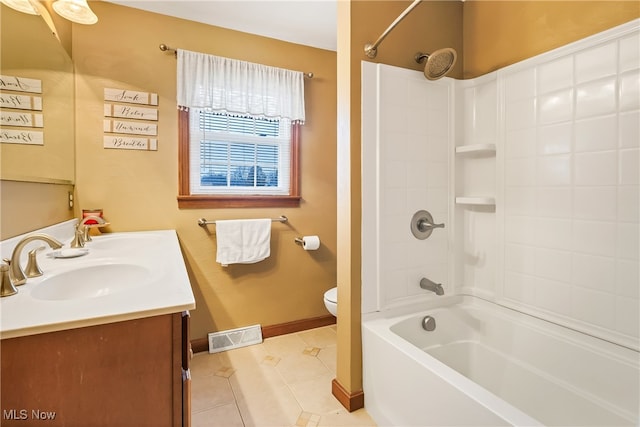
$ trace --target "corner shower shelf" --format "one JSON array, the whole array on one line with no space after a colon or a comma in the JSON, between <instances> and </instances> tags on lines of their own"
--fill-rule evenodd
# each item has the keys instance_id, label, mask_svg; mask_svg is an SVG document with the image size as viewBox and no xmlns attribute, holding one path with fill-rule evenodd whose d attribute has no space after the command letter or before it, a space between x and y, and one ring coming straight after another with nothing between
<instances>
[{"instance_id":1,"label":"corner shower shelf","mask_svg":"<svg viewBox=\"0 0 640 427\"><path fill-rule=\"evenodd\" d=\"M490 206L495 206L495 197L475 197L465 196L463 197L455 197L455 203L461 205L469 205Z\"/></svg>"},{"instance_id":2,"label":"corner shower shelf","mask_svg":"<svg viewBox=\"0 0 640 427\"><path fill-rule=\"evenodd\" d=\"M455 149L456 154L464 155L465 154L495 154L496 148L496 144L477 144L457 146Z\"/></svg>"}]
</instances>

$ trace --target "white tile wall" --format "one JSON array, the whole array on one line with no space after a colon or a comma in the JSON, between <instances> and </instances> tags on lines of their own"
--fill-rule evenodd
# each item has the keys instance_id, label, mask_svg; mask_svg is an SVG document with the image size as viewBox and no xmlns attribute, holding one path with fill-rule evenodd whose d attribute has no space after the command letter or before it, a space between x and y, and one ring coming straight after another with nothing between
<instances>
[{"instance_id":1,"label":"white tile wall","mask_svg":"<svg viewBox=\"0 0 640 427\"><path fill-rule=\"evenodd\" d=\"M573 123L566 123L569 126L575 125L575 144L574 148L575 152L586 152L611 149L616 149L618 145L616 140L617 130L617 124L618 120L617 115L609 115L582 120L578 120Z\"/></svg>"},{"instance_id":2,"label":"white tile wall","mask_svg":"<svg viewBox=\"0 0 640 427\"><path fill-rule=\"evenodd\" d=\"M563 123L540 127L537 140L538 155L543 155L562 154L571 152L571 146L573 135L573 128L570 123Z\"/></svg>"},{"instance_id":3,"label":"white tile wall","mask_svg":"<svg viewBox=\"0 0 640 427\"><path fill-rule=\"evenodd\" d=\"M616 77L609 77L597 81L589 82L576 87L576 118L583 118L611 114L616 112ZM563 100L572 105L574 101L570 96ZM562 117L562 119L569 119L572 117Z\"/></svg>"},{"instance_id":4,"label":"white tile wall","mask_svg":"<svg viewBox=\"0 0 640 427\"><path fill-rule=\"evenodd\" d=\"M566 58L567 62L575 58L575 73L576 77L575 81L579 84L585 82L593 81L606 76L614 76L617 72L617 42L611 42L606 44L589 48L575 54L573 58L570 54Z\"/></svg>"},{"instance_id":5,"label":"white tile wall","mask_svg":"<svg viewBox=\"0 0 640 427\"><path fill-rule=\"evenodd\" d=\"M504 136L504 175L497 178L504 194L504 267L502 293L495 296L517 305L567 322L624 344L637 346L640 320L639 278L640 262L640 152L639 145L640 129L640 64L638 26L626 26L618 37L609 33L604 37L564 48L498 71L498 79L504 91L505 120L501 131ZM536 151L529 146L534 139L537 145ZM526 82L530 83L528 89L519 87ZM537 115L532 110L531 105L537 105Z\"/></svg>"},{"instance_id":6,"label":"white tile wall","mask_svg":"<svg viewBox=\"0 0 640 427\"><path fill-rule=\"evenodd\" d=\"M572 87L574 82L573 62L571 58L562 58L541 65L538 69L538 93L541 94L552 92L561 89ZM530 91L529 96L533 98L536 94L535 89L535 80L529 84ZM532 69L528 72L534 76L536 70ZM508 93L511 89L509 87Z\"/></svg>"}]
</instances>

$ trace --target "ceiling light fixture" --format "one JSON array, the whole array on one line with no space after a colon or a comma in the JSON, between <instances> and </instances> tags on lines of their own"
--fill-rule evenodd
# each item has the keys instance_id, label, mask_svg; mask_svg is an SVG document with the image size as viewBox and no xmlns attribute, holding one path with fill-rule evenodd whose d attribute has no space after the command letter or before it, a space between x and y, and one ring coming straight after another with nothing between
<instances>
[{"instance_id":1,"label":"ceiling light fixture","mask_svg":"<svg viewBox=\"0 0 640 427\"><path fill-rule=\"evenodd\" d=\"M0 0L0 3L4 4L9 7L20 12L21 12L33 15L38 15L39 13L35 7L30 0Z\"/></svg>"},{"instance_id":2,"label":"ceiling light fixture","mask_svg":"<svg viewBox=\"0 0 640 427\"><path fill-rule=\"evenodd\" d=\"M95 24L98 20L98 18L90 8L86 0L56 0L53 4L54 11L61 16L73 22L88 25ZM1 1L9 1L7 0L0 0Z\"/></svg>"}]
</instances>

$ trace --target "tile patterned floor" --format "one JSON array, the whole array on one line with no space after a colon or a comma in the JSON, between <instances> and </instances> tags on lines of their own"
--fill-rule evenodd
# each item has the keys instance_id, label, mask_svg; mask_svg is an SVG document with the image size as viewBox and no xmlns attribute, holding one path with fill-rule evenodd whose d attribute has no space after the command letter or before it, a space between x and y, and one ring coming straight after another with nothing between
<instances>
[{"instance_id":1,"label":"tile patterned floor","mask_svg":"<svg viewBox=\"0 0 640 427\"><path fill-rule=\"evenodd\" d=\"M376 427L375 423L363 409L349 414L331 394L331 381L335 376L336 354L336 330L335 325L266 339L264 343L213 354L197 353L191 361L192 389L192 427L274 426L291 427L333 426L350 427L354 426Z\"/></svg>"}]
</instances>

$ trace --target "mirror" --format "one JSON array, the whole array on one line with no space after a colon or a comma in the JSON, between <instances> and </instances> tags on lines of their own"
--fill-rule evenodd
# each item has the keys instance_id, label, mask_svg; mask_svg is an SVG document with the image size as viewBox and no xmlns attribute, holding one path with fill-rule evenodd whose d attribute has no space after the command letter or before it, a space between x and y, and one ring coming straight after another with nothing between
<instances>
[{"instance_id":1,"label":"mirror","mask_svg":"<svg viewBox=\"0 0 640 427\"><path fill-rule=\"evenodd\" d=\"M0 4L0 73L2 77L0 84L1 107L0 138L0 179L5 180L69 184L73 184L75 175L74 145L75 123L74 68L71 58L41 16L22 13ZM16 77L23 80L27 85L16 84ZM35 86L36 92L23 91L28 87L32 90ZM37 85L41 85L41 93L37 93Z\"/></svg>"}]
</instances>

